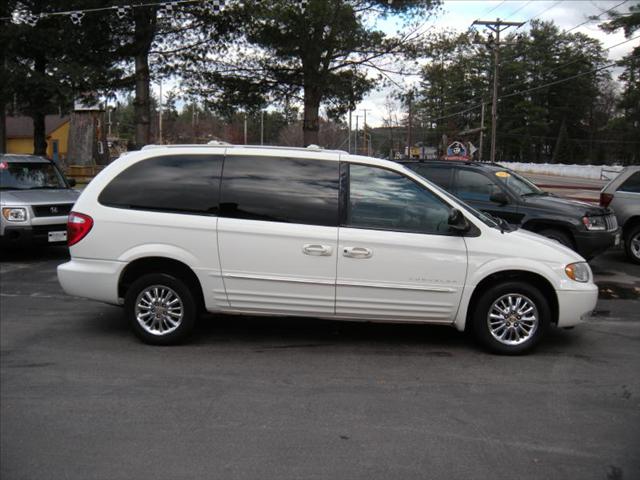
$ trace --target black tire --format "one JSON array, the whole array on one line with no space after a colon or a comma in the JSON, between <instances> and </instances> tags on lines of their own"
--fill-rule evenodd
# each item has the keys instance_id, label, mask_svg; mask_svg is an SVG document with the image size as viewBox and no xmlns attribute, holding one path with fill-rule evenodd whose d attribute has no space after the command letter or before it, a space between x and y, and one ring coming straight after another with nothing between
<instances>
[{"instance_id":1,"label":"black tire","mask_svg":"<svg viewBox=\"0 0 640 480\"><path fill-rule=\"evenodd\" d=\"M636 242L640 242L640 224L639 224L632 227L629 232L625 235L624 244L625 252L630 260L635 263L640 264L640 250L636 250L635 254L633 245L635 241Z\"/></svg>"},{"instance_id":2,"label":"black tire","mask_svg":"<svg viewBox=\"0 0 640 480\"><path fill-rule=\"evenodd\" d=\"M127 291L125 298L124 308L131 327L134 332L143 342L154 345L174 345L183 342L193 330L198 313L197 304L188 286L180 279L168 274L160 273L144 274L130 285ZM137 313L142 310L137 308L139 296L150 287L159 287L164 288L172 304L175 297L179 299L181 317L179 321L172 317L159 313L159 317L155 317L155 323L144 328L142 321L138 321ZM168 312L168 308L159 305L155 308L163 308L162 312ZM171 318L175 325L163 320L165 318ZM162 334L159 331L164 327L168 327ZM147 316L152 323L154 319ZM154 333L149 330L155 330L159 333ZM150 303L148 299L144 299L146 303ZM176 315L175 310L171 315Z\"/></svg>"},{"instance_id":3,"label":"black tire","mask_svg":"<svg viewBox=\"0 0 640 480\"><path fill-rule=\"evenodd\" d=\"M559 229L550 228L548 229L543 229L538 231L537 233L548 238L555 240L565 246L573 250L575 250L574 244L570 235Z\"/></svg>"},{"instance_id":4,"label":"black tire","mask_svg":"<svg viewBox=\"0 0 640 480\"><path fill-rule=\"evenodd\" d=\"M536 346L543 337L551 320L551 310L545 297L536 287L520 281L506 281L489 287L487 291L483 292L475 305L471 318L473 331L477 340L494 353L509 355L517 355L526 353ZM504 297L513 294L531 302L537 311L537 323L529 337L516 344L508 344L507 337L502 341L494 337L489 326L489 315L495 302ZM515 329L519 332L524 331L523 326L527 326L523 320L533 323L525 318L510 318L507 320L512 323L509 329ZM518 321L523 324L517 329ZM502 330L497 332L501 334Z\"/></svg>"}]
</instances>

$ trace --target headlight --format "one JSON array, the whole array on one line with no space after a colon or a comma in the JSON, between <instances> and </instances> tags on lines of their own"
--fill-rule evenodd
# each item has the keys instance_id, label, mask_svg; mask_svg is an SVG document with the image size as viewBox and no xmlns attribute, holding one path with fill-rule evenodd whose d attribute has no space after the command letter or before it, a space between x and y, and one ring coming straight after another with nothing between
<instances>
[{"instance_id":1,"label":"headlight","mask_svg":"<svg viewBox=\"0 0 640 480\"><path fill-rule=\"evenodd\" d=\"M588 230L602 231L606 230L606 222L604 216L596 216L592 217L588 216L584 216L582 219L583 223Z\"/></svg>"},{"instance_id":2,"label":"headlight","mask_svg":"<svg viewBox=\"0 0 640 480\"><path fill-rule=\"evenodd\" d=\"M576 263L570 264L564 268L566 273L569 278L575 281L584 283L588 282L591 276L591 271L589 265L585 262L580 262Z\"/></svg>"},{"instance_id":3,"label":"headlight","mask_svg":"<svg viewBox=\"0 0 640 480\"><path fill-rule=\"evenodd\" d=\"M26 208L3 207L2 210L2 214L5 219L10 222L22 222L27 220L27 213Z\"/></svg>"}]
</instances>

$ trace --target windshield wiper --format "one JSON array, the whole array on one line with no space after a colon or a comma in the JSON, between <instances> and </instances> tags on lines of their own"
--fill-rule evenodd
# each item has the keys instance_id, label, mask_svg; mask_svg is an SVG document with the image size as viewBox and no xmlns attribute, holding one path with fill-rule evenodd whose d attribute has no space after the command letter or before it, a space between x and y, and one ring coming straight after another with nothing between
<instances>
[{"instance_id":1,"label":"windshield wiper","mask_svg":"<svg viewBox=\"0 0 640 480\"><path fill-rule=\"evenodd\" d=\"M521 194L522 197L531 196L548 196L549 194L549 192L541 191L535 191L533 192L529 192Z\"/></svg>"},{"instance_id":2,"label":"windshield wiper","mask_svg":"<svg viewBox=\"0 0 640 480\"><path fill-rule=\"evenodd\" d=\"M24 189L27 190L31 190L48 189L61 189L64 187L56 186L34 186L36 187L31 187Z\"/></svg>"}]
</instances>

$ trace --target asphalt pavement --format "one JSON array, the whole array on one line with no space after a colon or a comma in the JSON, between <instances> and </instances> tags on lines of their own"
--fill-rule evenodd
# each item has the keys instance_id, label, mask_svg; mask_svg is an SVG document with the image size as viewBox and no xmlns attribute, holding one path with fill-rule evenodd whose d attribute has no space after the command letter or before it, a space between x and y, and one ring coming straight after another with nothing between
<instances>
[{"instance_id":1,"label":"asphalt pavement","mask_svg":"<svg viewBox=\"0 0 640 480\"><path fill-rule=\"evenodd\" d=\"M530 356L504 357L487 354L462 334L448 327L337 322L305 319L205 316L190 344L166 348L142 345L130 334L120 308L64 295L56 280L55 267L67 258L66 248L54 248L39 252L3 252L0 273L0 478L5 479L372 479L637 479L640 471L640 267L627 263L620 251L612 251L592 262L602 294L594 318L572 330L552 329L545 342Z\"/></svg>"}]
</instances>

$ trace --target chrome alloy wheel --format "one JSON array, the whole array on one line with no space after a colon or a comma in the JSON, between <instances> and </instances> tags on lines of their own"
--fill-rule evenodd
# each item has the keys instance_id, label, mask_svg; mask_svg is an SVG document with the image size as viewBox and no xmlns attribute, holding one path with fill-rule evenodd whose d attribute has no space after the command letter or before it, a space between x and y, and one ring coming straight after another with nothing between
<instances>
[{"instance_id":1,"label":"chrome alloy wheel","mask_svg":"<svg viewBox=\"0 0 640 480\"><path fill-rule=\"evenodd\" d=\"M160 285L152 285L141 291L136 300L135 315L138 322L145 331L153 335L160 336L171 333L179 327L184 315L184 307L182 301L175 291L166 286Z\"/></svg>"},{"instance_id":2,"label":"chrome alloy wheel","mask_svg":"<svg viewBox=\"0 0 640 480\"><path fill-rule=\"evenodd\" d=\"M534 302L524 295L517 293L511 293L502 296L495 301L489 310L487 318L487 322L491 335L498 341L503 344L512 346L522 344L531 338L535 333L538 328L539 322L539 314Z\"/></svg>"},{"instance_id":3,"label":"chrome alloy wheel","mask_svg":"<svg viewBox=\"0 0 640 480\"><path fill-rule=\"evenodd\" d=\"M630 248L632 255L638 259L640 259L640 232L637 233L631 237L630 242Z\"/></svg>"}]
</instances>

